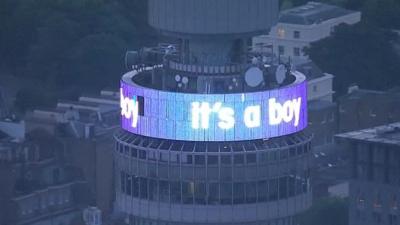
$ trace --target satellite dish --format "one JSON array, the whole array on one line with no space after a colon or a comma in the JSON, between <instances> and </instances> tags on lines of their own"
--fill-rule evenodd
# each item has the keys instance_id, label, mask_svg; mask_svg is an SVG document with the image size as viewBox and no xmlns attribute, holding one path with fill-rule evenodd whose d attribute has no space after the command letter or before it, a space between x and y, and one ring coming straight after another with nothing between
<instances>
[{"instance_id":1,"label":"satellite dish","mask_svg":"<svg viewBox=\"0 0 400 225\"><path fill-rule=\"evenodd\" d=\"M245 80L248 86L253 87L255 87L261 84L264 80L263 76L263 72L257 67L253 67L249 69L248 69L245 74Z\"/></svg>"},{"instance_id":2,"label":"satellite dish","mask_svg":"<svg viewBox=\"0 0 400 225\"><path fill-rule=\"evenodd\" d=\"M286 67L283 65L279 65L276 70L275 76L276 78L276 80L278 84L282 84L286 78Z\"/></svg>"},{"instance_id":3,"label":"satellite dish","mask_svg":"<svg viewBox=\"0 0 400 225\"><path fill-rule=\"evenodd\" d=\"M188 84L189 80L188 77L183 77L182 80L183 85L184 84Z\"/></svg>"},{"instance_id":4,"label":"satellite dish","mask_svg":"<svg viewBox=\"0 0 400 225\"><path fill-rule=\"evenodd\" d=\"M178 82L182 79L181 78L180 75L176 75L175 77L175 81Z\"/></svg>"}]
</instances>

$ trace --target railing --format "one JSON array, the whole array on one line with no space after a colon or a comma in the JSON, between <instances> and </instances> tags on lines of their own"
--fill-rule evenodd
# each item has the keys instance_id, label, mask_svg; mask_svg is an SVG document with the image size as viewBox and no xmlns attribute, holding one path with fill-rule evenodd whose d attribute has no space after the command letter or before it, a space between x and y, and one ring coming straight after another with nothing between
<instances>
[{"instance_id":1,"label":"railing","mask_svg":"<svg viewBox=\"0 0 400 225\"><path fill-rule=\"evenodd\" d=\"M215 66L202 65L184 64L172 61L169 61L169 68L175 70L191 73L198 73L214 75L233 74L242 72L247 66L244 64L235 64L231 65Z\"/></svg>"}]
</instances>

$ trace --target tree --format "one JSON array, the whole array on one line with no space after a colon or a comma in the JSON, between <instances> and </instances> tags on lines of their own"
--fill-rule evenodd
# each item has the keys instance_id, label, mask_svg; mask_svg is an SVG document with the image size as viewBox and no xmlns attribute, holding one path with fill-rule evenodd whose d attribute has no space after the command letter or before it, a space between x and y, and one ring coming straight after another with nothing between
<instances>
[{"instance_id":1,"label":"tree","mask_svg":"<svg viewBox=\"0 0 400 225\"><path fill-rule=\"evenodd\" d=\"M299 225L348 225L348 201L343 199L335 198L328 198L319 201L314 204L311 208L299 216L298 221Z\"/></svg>"},{"instance_id":2,"label":"tree","mask_svg":"<svg viewBox=\"0 0 400 225\"><path fill-rule=\"evenodd\" d=\"M352 26L346 25L339 25L330 37L311 44L305 51L315 63L325 71L335 75L334 89L340 94L345 93L347 88L350 84L357 83L363 88L378 89L383 89L392 87L400 84L400 80L398 79L400 68L400 57L395 51L392 43L398 39L397 35L391 32L369 24L363 23Z\"/></svg>"}]
</instances>

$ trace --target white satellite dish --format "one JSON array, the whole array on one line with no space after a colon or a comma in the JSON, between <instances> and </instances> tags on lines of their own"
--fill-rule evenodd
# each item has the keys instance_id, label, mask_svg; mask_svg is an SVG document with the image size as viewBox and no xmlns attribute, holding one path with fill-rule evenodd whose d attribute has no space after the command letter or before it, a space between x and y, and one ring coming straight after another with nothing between
<instances>
[{"instance_id":1,"label":"white satellite dish","mask_svg":"<svg viewBox=\"0 0 400 225\"><path fill-rule=\"evenodd\" d=\"M184 84L188 84L189 80L188 77L183 77L182 80L183 85Z\"/></svg>"},{"instance_id":2,"label":"white satellite dish","mask_svg":"<svg viewBox=\"0 0 400 225\"><path fill-rule=\"evenodd\" d=\"M255 87L259 85L264 81L263 76L263 72L257 67L252 67L246 71L245 76L245 80L248 86L253 87Z\"/></svg>"},{"instance_id":3,"label":"white satellite dish","mask_svg":"<svg viewBox=\"0 0 400 225\"><path fill-rule=\"evenodd\" d=\"M286 78L286 67L283 65L279 65L276 70L275 76L276 78L276 80L278 84L282 84Z\"/></svg>"},{"instance_id":4,"label":"white satellite dish","mask_svg":"<svg viewBox=\"0 0 400 225\"><path fill-rule=\"evenodd\" d=\"M176 75L175 77L175 81L178 82L182 79L181 78L180 75Z\"/></svg>"}]
</instances>

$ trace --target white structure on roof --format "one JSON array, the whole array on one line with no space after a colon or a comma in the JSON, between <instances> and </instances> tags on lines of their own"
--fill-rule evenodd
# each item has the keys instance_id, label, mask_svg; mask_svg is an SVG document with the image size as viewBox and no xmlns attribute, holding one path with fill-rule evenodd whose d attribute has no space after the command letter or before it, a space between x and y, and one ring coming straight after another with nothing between
<instances>
[{"instance_id":1,"label":"white structure on roof","mask_svg":"<svg viewBox=\"0 0 400 225\"><path fill-rule=\"evenodd\" d=\"M273 27L268 35L257 36L253 38L253 48L258 51L264 51L266 46L272 46L275 55L280 56L284 59L292 58L294 63L307 61L308 57L304 54L303 49L308 46L313 42L317 41L330 36L335 27L341 24L347 24L351 25L360 22L361 18L361 13L356 11L347 10L336 6L315 2L308 2L307 4L287 10L281 12L279 21L277 25Z\"/></svg>"}]
</instances>

